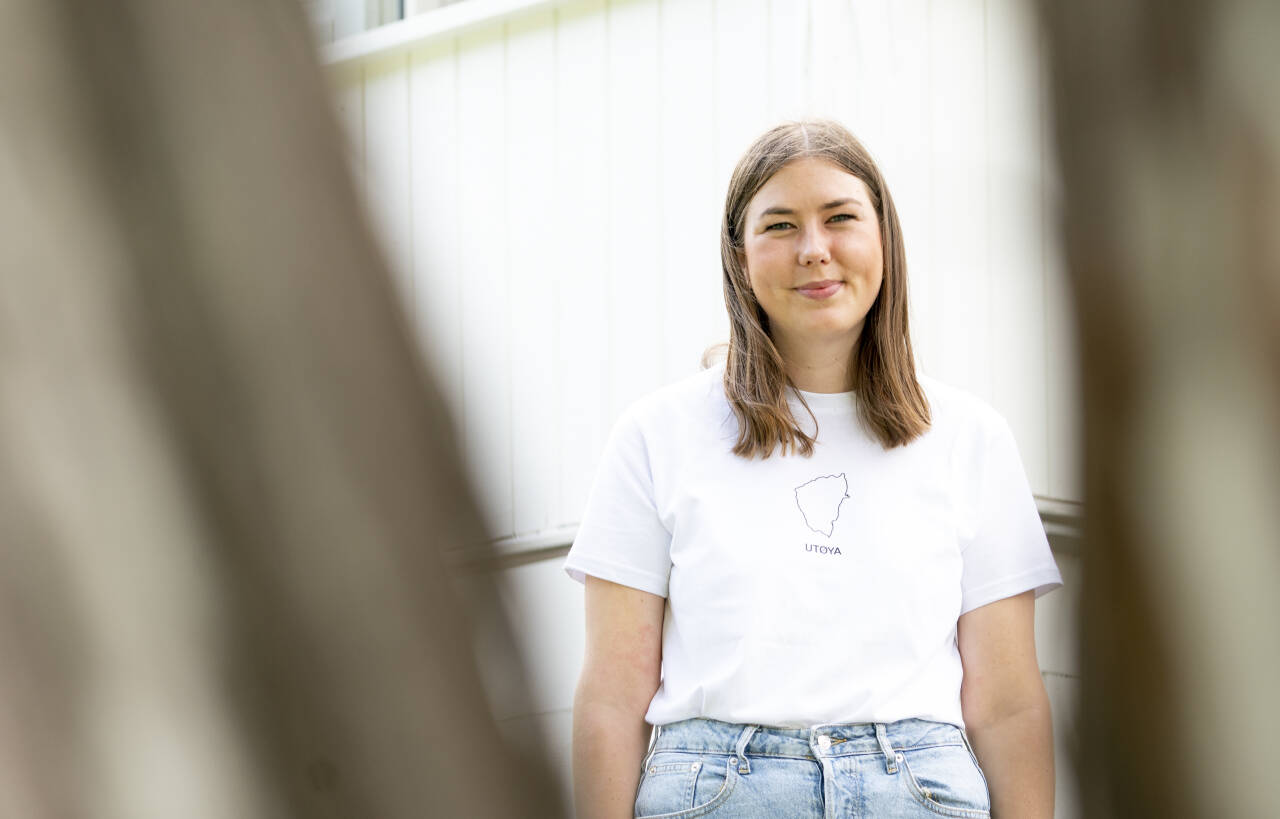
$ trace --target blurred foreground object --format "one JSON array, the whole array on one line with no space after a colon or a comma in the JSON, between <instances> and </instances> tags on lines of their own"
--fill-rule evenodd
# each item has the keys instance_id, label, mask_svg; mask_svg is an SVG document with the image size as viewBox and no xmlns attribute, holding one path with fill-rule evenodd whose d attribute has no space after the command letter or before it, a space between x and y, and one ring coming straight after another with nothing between
<instances>
[{"instance_id":1,"label":"blurred foreground object","mask_svg":"<svg viewBox=\"0 0 1280 819\"><path fill-rule=\"evenodd\" d=\"M1078 760L1085 817L1251 817L1276 815L1269 787L1279 769L1280 580L1280 262L1280 3L1247 1L1163 3L1085 0L1073 3L1041 2L1051 50L1068 258L1078 313L1085 414L1087 512L1081 640L1083 681Z\"/></svg>"},{"instance_id":2,"label":"blurred foreground object","mask_svg":"<svg viewBox=\"0 0 1280 819\"><path fill-rule=\"evenodd\" d=\"M14 0L0 5L0 430L0 817L160 818L557 816L541 760L520 757L504 745L490 717L469 642L471 635L442 558L441 549L485 540L441 399L424 375L386 269L369 235L300 6L287 0L120 0Z\"/></svg>"}]
</instances>

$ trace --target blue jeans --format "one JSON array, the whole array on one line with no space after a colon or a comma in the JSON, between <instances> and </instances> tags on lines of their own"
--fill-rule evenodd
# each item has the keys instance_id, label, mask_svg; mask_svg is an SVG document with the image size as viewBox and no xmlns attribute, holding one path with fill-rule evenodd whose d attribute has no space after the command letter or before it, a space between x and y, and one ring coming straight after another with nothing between
<instances>
[{"instance_id":1,"label":"blue jeans","mask_svg":"<svg viewBox=\"0 0 1280 819\"><path fill-rule=\"evenodd\" d=\"M706 719L692 719L660 726L645 761L635 805L636 817L674 819L703 816L780 819L875 817L989 817L990 803L986 782L964 733L956 725L909 718L894 723L832 724L801 730L734 724Z\"/></svg>"}]
</instances>

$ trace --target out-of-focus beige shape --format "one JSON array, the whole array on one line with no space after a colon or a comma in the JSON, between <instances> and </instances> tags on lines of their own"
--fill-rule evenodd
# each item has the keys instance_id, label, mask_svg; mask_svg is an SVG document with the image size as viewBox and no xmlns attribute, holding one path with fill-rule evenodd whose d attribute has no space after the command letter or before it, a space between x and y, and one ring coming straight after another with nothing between
<instances>
[{"instance_id":1,"label":"out-of-focus beige shape","mask_svg":"<svg viewBox=\"0 0 1280 819\"><path fill-rule=\"evenodd\" d=\"M416 356L409 328L357 204L338 130L300 7L287 0L84 0L14 0L0 5L0 513L0 816L118 819L559 815L543 763L505 747L489 715L469 642L471 634L439 552L486 539L464 480L445 408ZM471 605L497 606L491 593Z\"/></svg>"},{"instance_id":2,"label":"out-of-focus beige shape","mask_svg":"<svg viewBox=\"0 0 1280 819\"><path fill-rule=\"evenodd\" d=\"M1087 529L1082 624L1083 695L1078 760L1087 817L1275 816L1276 800L1268 787L1280 766L1280 688L1280 322L1280 5L1247 0L1207 3L1121 2L1041 3L1050 43L1067 246L1078 317L1085 407Z\"/></svg>"}]
</instances>

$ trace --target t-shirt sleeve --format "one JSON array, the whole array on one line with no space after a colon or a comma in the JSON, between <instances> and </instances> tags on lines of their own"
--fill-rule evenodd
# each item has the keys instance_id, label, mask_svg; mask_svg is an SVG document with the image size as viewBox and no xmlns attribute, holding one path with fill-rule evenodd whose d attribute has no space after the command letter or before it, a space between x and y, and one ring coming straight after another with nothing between
<instances>
[{"instance_id":1,"label":"t-shirt sleeve","mask_svg":"<svg viewBox=\"0 0 1280 819\"><path fill-rule=\"evenodd\" d=\"M642 429L633 411L627 411L614 426L599 464L578 531L564 565L569 576L582 583L588 574L666 598L671 567L670 554L671 535L660 519L655 502L649 452Z\"/></svg>"},{"instance_id":2,"label":"t-shirt sleeve","mask_svg":"<svg viewBox=\"0 0 1280 819\"><path fill-rule=\"evenodd\" d=\"M972 526L960 539L963 561L961 614L992 602L1030 590L1038 597L1062 585L1061 577L1052 553L1010 428L1002 418L996 418L987 433L985 445L979 449L979 463L974 471L977 481Z\"/></svg>"}]
</instances>

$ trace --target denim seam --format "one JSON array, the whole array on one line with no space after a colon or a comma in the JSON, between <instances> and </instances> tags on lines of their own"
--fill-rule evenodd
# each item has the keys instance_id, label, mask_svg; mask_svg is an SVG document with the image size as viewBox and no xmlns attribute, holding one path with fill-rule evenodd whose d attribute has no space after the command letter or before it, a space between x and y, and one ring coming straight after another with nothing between
<instances>
[{"instance_id":1,"label":"denim seam","mask_svg":"<svg viewBox=\"0 0 1280 819\"><path fill-rule=\"evenodd\" d=\"M904 758L901 764L907 774L908 788L916 800L924 807L932 812L945 816L954 817L969 817L973 819L988 819L991 815L989 810L963 808L946 806L925 795L922 788L911 770L910 765Z\"/></svg>"},{"instance_id":2,"label":"denim seam","mask_svg":"<svg viewBox=\"0 0 1280 819\"><path fill-rule=\"evenodd\" d=\"M734 756L736 752L732 749L710 748L697 749L682 747L655 748L654 754L667 752L710 755ZM894 751L911 751L950 747L965 747L959 742L946 742L923 745L901 746L894 746ZM816 759L821 758L816 756L797 756L792 754L748 751L747 757L771 757L793 759ZM826 754L822 757L831 758L840 758L865 755L882 755L881 750L871 750Z\"/></svg>"},{"instance_id":3,"label":"denim seam","mask_svg":"<svg viewBox=\"0 0 1280 819\"><path fill-rule=\"evenodd\" d=\"M706 814L723 804L729 797L738 781L737 767L726 763L727 770L725 783L713 798L703 805L679 811L645 816L641 819L692 819Z\"/></svg>"},{"instance_id":4,"label":"denim seam","mask_svg":"<svg viewBox=\"0 0 1280 819\"><path fill-rule=\"evenodd\" d=\"M659 725L654 727L654 732L651 743L644 758L642 770L647 769L654 755L658 752L663 727Z\"/></svg>"},{"instance_id":5,"label":"denim seam","mask_svg":"<svg viewBox=\"0 0 1280 819\"><path fill-rule=\"evenodd\" d=\"M975 766L978 770L984 782L984 786L988 791L989 796L989 784L974 751L966 732L962 730L961 734L966 748Z\"/></svg>"}]
</instances>

